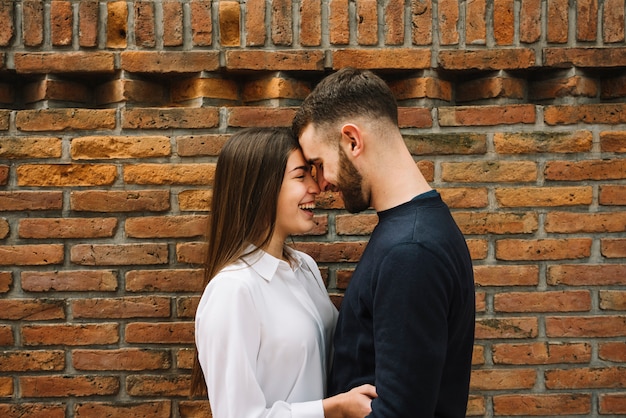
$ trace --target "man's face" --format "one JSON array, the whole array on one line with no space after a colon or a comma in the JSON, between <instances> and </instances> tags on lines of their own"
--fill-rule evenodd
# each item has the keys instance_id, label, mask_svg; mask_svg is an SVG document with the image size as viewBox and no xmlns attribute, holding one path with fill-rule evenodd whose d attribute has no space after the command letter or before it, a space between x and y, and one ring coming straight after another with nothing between
<instances>
[{"instance_id":1,"label":"man's face","mask_svg":"<svg viewBox=\"0 0 626 418\"><path fill-rule=\"evenodd\" d=\"M315 167L315 176L321 191L339 191L342 196L346 209L353 214L369 208L369 201L363 193L363 179L358 170L349 159L345 152L339 145L339 141L335 142L329 141L316 131L312 124L309 124L300 135L299 142L306 160Z\"/></svg>"}]
</instances>

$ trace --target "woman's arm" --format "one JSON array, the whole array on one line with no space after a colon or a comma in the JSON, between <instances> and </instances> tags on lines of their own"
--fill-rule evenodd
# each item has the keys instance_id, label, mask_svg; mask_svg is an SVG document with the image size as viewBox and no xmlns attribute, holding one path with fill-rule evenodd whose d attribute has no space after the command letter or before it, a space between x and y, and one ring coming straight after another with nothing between
<instances>
[{"instance_id":1,"label":"woman's arm","mask_svg":"<svg viewBox=\"0 0 626 418\"><path fill-rule=\"evenodd\" d=\"M344 393L339 394L323 400L324 418L363 418L371 412L371 400L377 396L374 385L364 384Z\"/></svg>"}]
</instances>

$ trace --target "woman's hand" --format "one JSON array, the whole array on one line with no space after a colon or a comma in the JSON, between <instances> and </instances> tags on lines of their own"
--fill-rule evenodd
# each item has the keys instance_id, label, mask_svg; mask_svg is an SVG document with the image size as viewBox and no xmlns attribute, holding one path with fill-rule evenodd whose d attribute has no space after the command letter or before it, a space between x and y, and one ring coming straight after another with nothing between
<instances>
[{"instance_id":1,"label":"woman's hand","mask_svg":"<svg viewBox=\"0 0 626 418\"><path fill-rule=\"evenodd\" d=\"M337 395L323 400L324 414L325 418L363 418L371 412L371 402L373 398L377 397L375 387L369 384L365 384L354 388L349 391Z\"/></svg>"}]
</instances>

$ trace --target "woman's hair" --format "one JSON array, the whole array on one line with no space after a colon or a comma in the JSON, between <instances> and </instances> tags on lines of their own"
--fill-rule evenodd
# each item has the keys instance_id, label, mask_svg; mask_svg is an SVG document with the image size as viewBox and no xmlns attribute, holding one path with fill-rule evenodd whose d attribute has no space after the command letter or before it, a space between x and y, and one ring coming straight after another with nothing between
<instances>
[{"instance_id":1,"label":"woman's hair","mask_svg":"<svg viewBox=\"0 0 626 418\"><path fill-rule=\"evenodd\" d=\"M371 71L346 67L328 76L321 81L303 102L293 119L292 128L297 138L310 123L322 128L330 126L346 118L363 117L375 120L387 119L396 125L398 124L398 114L397 103L391 90L385 82Z\"/></svg>"},{"instance_id":2,"label":"woman's hair","mask_svg":"<svg viewBox=\"0 0 626 418\"><path fill-rule=\"evenodd\" d=\"M300 148L290 128L247 128L236 133L225 143L219 155L214 180L210 219L207 232L207 252L205 263L204 287L221 270L241 257L251 243L256 247L255 251L269 243L275 228L278 198L284 175L288 158L292 151ZM196 346L196 354L192 372L191 395L206 395L206 383L198 359Z\"/></svg>"}]
</instances>

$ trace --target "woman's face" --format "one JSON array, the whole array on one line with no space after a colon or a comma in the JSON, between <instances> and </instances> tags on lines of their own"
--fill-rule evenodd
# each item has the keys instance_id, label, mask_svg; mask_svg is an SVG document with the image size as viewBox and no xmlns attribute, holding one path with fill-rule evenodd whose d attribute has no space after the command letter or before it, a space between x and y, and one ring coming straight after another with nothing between
<instances>
[{"instance_id":1,"label":"woman's face","mask_svg":"<svg viewBox=\"0 0 626 418\"><path fill-rule=\"evenodd\" d=\"M284 176L278 198L275 234L279 234L284 239L293 234L305 233L311 230L315 225L313 220L316 195L321 192L318 185L312 176L311 167L305 160L300 150L293 150L289 156L287 162Z\"/></svg>"}]
</instances>

